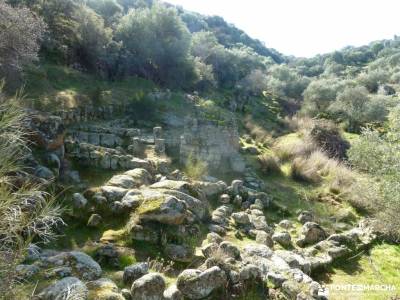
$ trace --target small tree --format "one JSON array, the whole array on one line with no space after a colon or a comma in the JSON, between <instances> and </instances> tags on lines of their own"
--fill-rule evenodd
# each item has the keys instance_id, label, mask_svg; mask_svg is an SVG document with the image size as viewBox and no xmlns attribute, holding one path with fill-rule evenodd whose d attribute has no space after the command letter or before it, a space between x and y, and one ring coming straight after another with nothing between
<instances>
[{"instance_id":1,"label":"small tree","mask_svg":"<svg viewBox=\"0 0 400 300\"><path fill-rule=\"evenodd\" d=\"M42 19L33 13L27 7L13 7L7 4L3 1L0 1L0 78L3 77L7 79L8 87L13 88L17 87L10 84L20 81L23 66L37 60L41 41L46 28L45 24Z\"/></svg>"},{"instance_id":2,"label":"small tree","mask_svg":"<svg viewBox=\"0 0 400 300\"><path fill-rule=\"evenodd\" d=\"M375 95L373 96L369 95L367 89L364 87L356 86L358 87L347 87L343 92L339 93L336 101L329 108L331 112L341 115L348 124L348 129L352 131L359 131L361 126L365 125L372 122L383 122L385 119L388 112L388 106L390 102L388 97Z\"/></svg>"},{"instance_id":3,"label":"small tree","mask_svg":"<svg viewBox=\"0 0 400 300\"><path fill-rule=\"evenodd\" d=\"M304 113L309 115L314 116L320 113L325 113L330 105L335 101L337 94L341 87L341 83L337 80L325 79L319 79L311 82L305 90L304 93L304 101L302 109Z\"/></svg>"},{"instance_id":4,"label":"small tree","mask_svg":"<svg viewBox=\"0 0 400 300\"><path fill-rule=\"evenodd\" d=\"M187 28L178 15L175 9L166 7L158 3L150 8L146 8L131 10L128 14L123 17L118 25L116 33L116 39L123 42L123 50L127 55L127 61L131 73L135 73L163 84L168 84L174 86L183 86L194 79L193 63L189 56L191 37Z\"/></svg>"}]
</instances>

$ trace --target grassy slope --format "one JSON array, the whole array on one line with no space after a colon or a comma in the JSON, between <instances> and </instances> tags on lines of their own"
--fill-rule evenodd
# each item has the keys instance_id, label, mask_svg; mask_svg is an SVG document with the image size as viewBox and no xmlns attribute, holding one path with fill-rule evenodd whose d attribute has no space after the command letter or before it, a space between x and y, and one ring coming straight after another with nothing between
<instances>
[{"instance_id":1,"label":"grassy slope","mask_svg":"<svg viewBox=\"0 0 400 300\"><path fill-rule=\"evenodd\" d=\"M328 273L322 274L320 279L329 285L387 285L392 286L397 290L381 291L365 291L361 292L339 291L331 288L330 299L337 300L352 299L356 300L367 299L375 300L395 298L400 296L400 245L394 245L382 244L374 247L369 253L349 259L342 263L331 268Z\"/></svg>"}]
</instances>

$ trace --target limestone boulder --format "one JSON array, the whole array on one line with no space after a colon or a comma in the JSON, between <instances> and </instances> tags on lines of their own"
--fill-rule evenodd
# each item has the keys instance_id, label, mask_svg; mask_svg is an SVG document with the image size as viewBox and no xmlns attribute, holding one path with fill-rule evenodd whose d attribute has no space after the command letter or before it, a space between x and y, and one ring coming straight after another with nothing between
<instances>
[{"instance_id":1,"label":"limestone boulder","mask_svg":"<svg viewBox=\"0 0 400 300\"><path fill-rule=\"evenodd\" d=\"M130 176L126 175L115 175L108 181L106 185L110 186L114 186L126 189L129 189L135 187L135 183L134 179Z\"/></svg>"},{"instance_id":2,"label":"limestone boulder","mask_svg":"<svg viewBox=\"0 0 400 300\"><path fill-rule=\"evenodd\" d=\"M285 232L275 232L272 236L273 241L277 242L279 244L284 247L290 247L292 244L292 242L290 234L288 232L284 231Z\"/></svg>"},{"instance_id":3,"label":"limestone boulder","mask_svg":"<svg viewBox=\"0 0 400 300\"><path fill-rule=\"evenodd\" d=\"M46 266L52 266L59 267L61 266L70 267L75 275L79 278L85 280L94 280L100 278L102 270L99 264L95 261L88 255L82 252L76 251L67 252L53 253L48 256L41 256L41 263Z\"/></svg>"},{"instance_id":4,"label":"limestone boulder","mask_svg":"<svg viewBox=\"0 0 400 300\"><path fill-rule=\"evenodd\" d=\"M135 264L125 267L123 274L123 280L126 285L131 285L134 281L147 274L148 274L149 268L148 263L144 262L139 263Z\"/></svg>"},{"instance_id":5,"label":"limestone boulder","mask_svg":"<svg viewBox=\"0 0 400 300\"><path fill-rule=\"evenodd\" d=\"M101 191L106 199L110 202L120 201L125 195L128 191L126 188L119 187L106 185L101 187Z\"/></svg>"},{"instance_id":6,"label":"limestone boulder","mask_svg":"<svg viewBox=\"0 0 400 300\"><path fill-rule=\"evenodd\" d=\"M45 289L39 293L38 298L42 300L49 300L70 299L80 299L84 300L88 299L88 290L85 284L76 277L66 277L56 282Z\"/></svg>"},{"instance_id":7,"label":"limestone boulder","mask_svg":"<svg viewBox=\"0 0 400 300\"><path fill-rule=\"evenodd\" d=\"M136 188L142 185L150 185L153 180L152 175L145 169L141 168L137 168L128 171L123 174L129 176L134 180Z\"/></svg>"},{"instance_id":8,"label":"limestone boulder","mask_svg":"<svg viewBox=\"0 0 400 300\"><path fill-rule=\"evenodd\" d=\"M207 197L215 197L219 195L225 191L227 187L226 183L222 181L215 182L199 181L194 183L195 187L202 191L206 196Z\"/></svg>"},{"instance_id":9,"label":"limestone boulder","mask_svg":"<svg viewBox=\"0 0 400 300\"><path fill-rule=\"evenodd\" d=\"M100 279L93 281L87 282L87 286L89 290L89 299L102 300L126 300L120 292L119 294L119 290L116 284L111 280L107 278L100 278Z\"/></svg>"},{"instance_id":10,"label":"limestone boulder","mask_svg":"<svg viewBox=\"0 0 400 300\"><path fill-rule=\"evenodd\" d=\"M297 218L300 223L304 224L308 222L312 222L314 219L314 215L309 211L302 211L298 216L298 218Z\"/></svg>"},{"instance_id":11,"label":"limestone boulder","mask_svg":"<svg viewBox=\"0 0 400 300\"><path fill-rule=\"evenodd\" d=\"M170 286L164 291L163 297L164 295L164 300L184 300L184 298L181 292L180 292L175 284L174 284Z\"/></svg>"},{"instance_id":12,"label":"limestone boulder","mask_svg":"<svg viewBox=\"0 0 400 300\"><path fill-rule=\"evenodd\" d=\"M164 251L167 257L174 261L181 262L191 262L193 258L194 254L194 249L190 247L185 245L168 244L164 247Z\"/></svg>"},{"instance_id":13,"label":"limestone boulder","mask_svg":"<svg viewBox=\"0 0 400 300\"><path fill-rule=\"evenodd\" d=\"M327 238L327 235L325 231L319 224L312 222L308 222L303 225L302 230L302 237L296 242L298 246L303 247L314 244L323 240Z\"/></svg>"},{"instance_id":14,"label":"limestone boulder","mask_svg":"<svg viewBox=\"0 0 400 300\"><path fill-rule=\"evenodd\" d=\"M202 272L202 271L194 269L189 269L185 270L178 276L177 283L177 287L179 291L183 294L183 296L189 299L202 299L209 296L212 292L219 288L223 288L227 283L227 278L225 272L215 265L214 267L213 267Z\"/></svg>"},{"instance_id":15,"label":"limestone boulder","mask_svg":"<svg viewBox=\"0 0 400 300\"><path fill-rule=\"evenodd\" d=\"M87 225L89 227L99 227L101 225L102 221L102 217L98 214L92 214L88 220Z\"/></svg>"},{"instance_id":16,"label":"limestone boulder","mask_svg":"<svg viewBox=\"0 0 400 300\"><path fill-rule=\"evenodd\" d=\"M180 200L175 197L166 195L161 195L157 198L148 198L141 203L137 210L138 215L141 220L150 221L156 221L160 223L167 224L177 225L183 223L187 214L186 203Z\"/></svg>"},{"instance_id":17,"label":"limestone boulder","mask_svg":"<svg viewBox=\"0 0 400 300\"><path fill-rule=\"evenodd\" d=\"M133 283L131 289L132 299L139 300L163 300L163 295L166 285L164 278L160 274L156 273L152 273L143 276L135 281Z\"/></svg>"}]
</instances>

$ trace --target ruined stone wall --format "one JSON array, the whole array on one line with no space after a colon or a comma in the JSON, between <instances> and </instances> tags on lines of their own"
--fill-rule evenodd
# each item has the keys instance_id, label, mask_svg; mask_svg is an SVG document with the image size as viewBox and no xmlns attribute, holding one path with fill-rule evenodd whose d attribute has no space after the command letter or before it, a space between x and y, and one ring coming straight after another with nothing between
<instances>
[{"instance_id":1,"label":"ruined stone wall","mask_svg":"<svg viewBox=\"0 0 400 300\"><path fill-rule=\"evenodd\" d=\"M223 168L230 169L237 172L243 172L245 169L245 164L239 153L239 136L236 122L234 118L225 122L221 123L191 116L185 119L184 131L180 143L180 159L183 164L189 159L194 158L207 163L208 167L212 169L219 169Z\"/></svg>"}]
</instances>

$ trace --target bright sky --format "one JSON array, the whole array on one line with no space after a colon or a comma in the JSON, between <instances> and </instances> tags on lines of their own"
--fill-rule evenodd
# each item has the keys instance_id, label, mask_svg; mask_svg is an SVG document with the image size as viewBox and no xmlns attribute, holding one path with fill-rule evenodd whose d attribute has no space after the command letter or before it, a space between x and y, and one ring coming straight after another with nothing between
<instances>
[{"instance_id":1,"label":"bright sky","mask_svg":"<svg viewBox=\"0 0 400 300\"><path fill-rule=\"evenodd\" d=\"M277 50L287 55L303 56L308 57L320 53L325 53L340 49L348 45L361 46L375 40L392 38L396 34L400 35L400 0L164 0L167 2L181 6L186 9L208 15L218 15L223 17L228 23L232 23L253 37L265 42L266 46Z\"/></svg>"}]
</instances>

